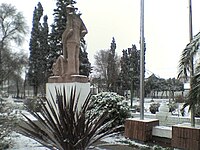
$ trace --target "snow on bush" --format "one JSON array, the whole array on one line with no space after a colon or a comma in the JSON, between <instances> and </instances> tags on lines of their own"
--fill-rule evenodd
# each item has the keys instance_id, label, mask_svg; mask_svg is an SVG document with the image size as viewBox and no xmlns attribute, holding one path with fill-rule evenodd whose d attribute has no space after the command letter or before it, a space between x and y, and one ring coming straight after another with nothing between
<instances>
[{"instance_id":1,"label":"snow on bush","mask_svg":"<svg viewBox=\"0 0 200 150\"><path fill-rule=\"evenodd\" d=\"M112 92L103 92L96 95L93 95L91 98L93 102L93 104L91 110L92 113L96 114L96 116L100 115L102 113L106 110L107 110L109 114L107 119L109 120L112 118L116 118L114 122L112 123L112 127L120 125L123 125L126 118L129 117L130 117L129 108L127 100L126 101L125 97L121 96L116 93Z\"/></svg>"},{"instance_id":2,"label":"snow on bush","mask_svg":"<svg viewBox=\"0 0 200 150\"><path fill-rule=\"evenodd\" d=\"M10 102L9 104L6 98L6 100L2 98L0 98L0 149L4 149L8 148L11 141L10 142L10 137L9 137L12 131L15 127L17 123L17 119L15 114L12 113L13 109L13 106Z\"/></svg>"}]
</instances>

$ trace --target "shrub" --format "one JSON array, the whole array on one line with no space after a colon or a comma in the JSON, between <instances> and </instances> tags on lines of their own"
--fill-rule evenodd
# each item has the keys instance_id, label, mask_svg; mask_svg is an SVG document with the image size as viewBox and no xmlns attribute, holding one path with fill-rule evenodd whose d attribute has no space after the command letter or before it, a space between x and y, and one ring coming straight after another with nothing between
<instances>
[{"instance_id":1,"label":"shrub","mask_svg":"<svg viewBox=\"0 0 200 150\"><path fill-rule=\"evenodd\" d=\"M50 149L69 150L86 150L91 145L96 142L103 137L112 134L118 130L119 126L109 130L105 130L106 127L110 125L113 121L113 119L106 122L105 121L109 112L105 109L99 116L95 116L95 115L91 113L87 114L89 107L92 107L92 102L89 95L85 100L81 108L79 109L78 105L80 101L79 98L80 94L76 95L76 90L71 88L71 93L66 93L65 87L62 91L56 90L56 98L55 100L52 95L51 99L42 98L41 100L40 98L41 108L39 112L33 110L29 110L31 115L34 116L37 121L37 124L25 115L23 115L27 120L22 120L26 126L20 125L20 130L19 132L28 137L32 138Z\"/></svg>"},{"instance_id":2,"label":"shrub","mask_svg":"<svg viewBox=\"0 0 200 150\"><path fill-rule=\"evenodd\" d=\"M186 101L185 97L181 95L177 95L176 97L175 95L175 102L178 103L182 103L186 102Z\"/></svg>"},{"instance_id":3,"label":"shrub","mask_svg":"<svg viewBox=\"0 0 200 150\"><path fill-rule=\"evenodd\" d=\"M25 107L29 109L26 110L31 110L39 112L41 108L41 106L40 99L38 98L27 98L24 102Z\"/></svg>"},{"instance_id":4,"label":"shrub","mask_svg":"<svg viewBox=\"0 0 200 150\"><path fill-rule=\"evenodd\" d=\"M135 111L133 112L140 112L140 106L138 105L135 105L131 108Z\"/></svg>"},{"instance_id":5,"label":"shrub","mask_svg":"<svg viewBox=\"0 0 200 150\"><path fill-rule=\"evenodd\" d=\"M116 125L123 125L127 117L130 117L130 115L128 103L125 98L125 97L119 95L113 92L103 92L92 96L91 99L93 102L94 103L91 109L92 113L93 113L97 116L99 116L103 111L107 110L109 114L107 118L107 120L111 120L111 119L115 118L115 121L113 122L111 127L115 126Z\"/></svg>"},{"instance_id":6,"label":"shrub","mask_svg":"<svg viewBox=\"0 0 200 150\"><path fill-rule=\"evenodd\" d=\"M173 115L173 113L178 107L177 103L176 103L173 101L171 101L168 105L169 109L169 113L170 111Z\"/></svg>"},{"instance_id":7,"label":"shrub","mask_svg":"<svg viewBox=\"0 0 200 150\"><path fill-rule=\"evenodd\" d=\"M12 104L7 102L7 101L1 98L0 99L1 103L0 104L0 149L5 149L9 147L10 142L11 142L9 137L11 133L14 129L16 126L17 122L17 118L13 112L12 114L13 109L12 108Z\"/></svg>"},{"instance_id":8,"label":"shrub","mask_svg":"<svg viewBox=\"0 0 200 150\"><path fill-rule=\"evenodd\" d=\"M151 104L150 105L149 109L152 114L154 114L159 111L160 104L156 102L155 102Z\"/></svg>"}]
</instances>

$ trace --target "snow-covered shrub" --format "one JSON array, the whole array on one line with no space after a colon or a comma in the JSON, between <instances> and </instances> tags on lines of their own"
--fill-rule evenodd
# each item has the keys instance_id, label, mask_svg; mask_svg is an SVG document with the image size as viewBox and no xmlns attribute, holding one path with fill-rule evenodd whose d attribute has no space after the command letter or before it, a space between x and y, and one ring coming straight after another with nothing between
<instances>
[{"instance_id":1,"label":"snow-covered shrub","mask_svg":"<svg viewBox=\"0 0 200 150\"><path fill-rule=\"evenodd\" d=\"M121 96L116 93L112 92L103 92L96 95L93 95L91 98L94 104L93 104L91 109L92 113L93 113L97 116L98 116L106 110L107 110L109 114L107 120L111 120L111 119L115 118L115 120L112 124L112 127L118 125L123 125L126 118L131 116L130 115L129 108L127 100L126 101L125 97Z\"/></svg>"},{"instance_id":2,"label":"snow-covered shrub","mask_svg":"<svg viewBox=\"0 0 200 150\"><path fill-rule=\"evenodd\" d=\"M132 107L134 114L136 112L140 112L140 106L139 105L135 105Z\"/></svg>"},{"instance_id":3,"label":"snow-covered shrub","mask_svg":"<svg viewBox=\"0 0 200 150\"><path fill-rule=\"evenodd\" d=\"M169 109L169 113L170 111L173 115L173 113L178 107L177 103L173 101L171 101L171 103L170 101L168 105Z\"/></svg>"},{"instance_id":4,"label":"snow-covered shrub","mask_svg":"<svg viewBox=\"0 0 200 150\"><path fill-rule=\"evenodd\" d=\"M12 104L7 102L8 101L2 98L0 98L0 149L5 149L9 147L9 143L12 141L9 140L9 136L15 127L16 127L17 123L17 119L15 115L15 114L12 113L13 109L12 108Z\"/></svg>"},{"instance_id":5,"label":"snow-covered shrub","mask_svg":"<svg viewBox=\"0 0 200 150\"><path fill-rule=\"evenodd\" d=\"M41 104L39 98L27 98L24 102L25 107L29 110L31 110L39 112L41 108Z\"/></svg>"},{"instance_id":6,"label":"snow-covered shrub","mask_svg":"<svg viewBox=\"0 0 200 150\"><path fill-rule=\"evenodd\" d=\"M160 104L156 102L155 102L151 104L150 105L149 109L152 114L154 114L159 111Z\"/></svg>"}]
</instances>

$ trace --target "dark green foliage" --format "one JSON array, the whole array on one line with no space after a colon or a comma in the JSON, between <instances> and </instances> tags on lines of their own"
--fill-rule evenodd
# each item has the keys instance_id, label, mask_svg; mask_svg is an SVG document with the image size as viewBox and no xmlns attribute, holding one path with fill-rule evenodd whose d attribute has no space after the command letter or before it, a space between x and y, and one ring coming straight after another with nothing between
<instances>
[{"instance_id":1,"label":"dark green foliage","mask_svg":"<svg viewBox=\"0 0 200 150\"><path fill-rule=\"evenodd\" d=\"M91 64L89 61L88 57L88 53L86 51L86 44L84 39L81 39L81 46L79 58L80 58L80 66L79 71L80 69L80 75L84 75L88 77L91 72L92 69Z\"/></svg>"},{"instance_id":2,"label":"dark green foliage","mask_svg":"<svg viewBox=\"0 0 200 150\"><path fill-rule=\"evenodd\" d=\"M129 57L127 51L128 50L124 50L122 51L123 53L120 63L121 61L121 70L120 74L122 85L122 89L123 91L126 90L130 89L129 82L130 81L129 78L130 78L129 75L129 69L130 71L129 66Z\"/></svg>"},{"instance_id":3,"label":"dark green foliage","mask_svg":"<svg viewBox=\"0 0 200 150\"><path fill-rule=\"evenodd\" d=\"M138 50L137 49L135 45L133 45L132 48L128 48L128 53L130 56L130 77L133 84L133 90L135 90L139 88L139 81L140 69L139 65L140 67L140 51Z\"/></svg>"},{"instance_id":4,"label":"dark green foliage","mask_svg":"<svg viewBox=\"0 0 200 150\"><path fill-rule=\"evenodd\" d=\"M189 106L187 105L191 106L189 107L191 111L191 125L194 126L195 126L195 105L199 103L199 93L198 95L199 89L199 64L197 64L197 68L194 68L194 57L198 51L199 50L200 40L200 31L198 34L194 36L192 40L190 42L182 52L181 57L179 63L179 71L178 78L182 80L182 79L186 79L183 81L187 81L189 76L190 78L190 93L187 99L187 101L184 107ZM195 71L196 69L196 73Z\"/></svg>"},{"instance_id":5,"label":"dark green foliage","mask_svg":"<svg viewBox=\"0 0 200 150\"><path fill-rule=\"evenodd\" d=\"M29 119L27 116L23 115L27 121L23 120L26 126L20 126L20 133L24 134L24 135L32 138L39 142L45 146L51 149L55 148L61 150L86 150L91 145L103 137L115 132L115 130L120 127L116 127L108 130L104 130L113 122L113 118L109 120L105 121L108 115L108 110L104 110L101 114L97 116L91 113L86 113L89 107L92 107L93 102L90 98L90 95L86 98L81 108L78 107L80 101L79 96L81 95L76 95L76 89L71 89L71 93L66 93L65 87L63 90L64 91L56 90L57 99L53 99L52 95L50 99L41 99L41 108L40 112L36 112L32 110L29 110L32 116L33 116L37 119L37 123Z\"/></svg>"},{"instance_id":6,"label":"dark green foliage","mask_svg":"<svg viewBox=\"0 0 200 150\"><path fill-rule=\"evenodd\" d=\"M136 92L137 93L138 92L139 86L140 63L139 64L140 56L140 51L138 50L137 49L135 45L133 45L132 48L128 48L127 50L123 50L123 55L121 59L121 71L120 75L122 83L122 88L124 91L127 90L131 90ZM137 97L138 95L136 94L136 95Z\"/></svg>"},{"instance_id":7,"label":"dark green foliage","mask_svg":"<svg viewBox=\"0 0 200 150\"><path fill-rule=\"evenodd\" d=\"M49 48L48 41L48 26L47 21L48 17L46 16L44 16L43 20L43 24L40 23L41 18L43 14L43 8L40 1L34 11L33 16L33 25L31 33L31 37L29 45L30 54L29 61L28 80L30 85L33 86L34 90L34 95L37 96L39 86L43 86L41 87L44 88L47 81L48 75L47 64Z\"/></svg>"},{"instance_id":8,"label":"dark green foliage","mask_svg":"<svg viewBox=\"0 0 200 150\"><path fill-rule=\"evenodd\" d=\"M151 106L149 108L150 112L154 114L159 111L160 104L155 102L149 105Z\"/></svg>"},{"instance_id":9,"label":"dark green foliage","mask_svg":"<svg viewBox=\"0 0 200 150\"><path fill-rule=\"evenodd\" d=\"M183 109L188 106L189 106L189 109L190 111L193 106L195 108L194 113L195 116L199 116L200 112L199 114L200 98L200 72L198 72L191 78L190 83L191 81L190 85L191 83L191 88L187 97L186 96L186 101L183 107ZM197 69L199 69L200 66L199 65Z\"/></svg>"},{"instance_id":10,"label":"dark green foliage","mask_svg":"<svg viewBox=\"0 0 200 150\"><path fill-rule=\"evenodd\" d=\"M109 115L107 116L107 120L115 119L115 121L113 122L111 127L113 127L117 125L123 125L126 118L130 117L129 111L129 107L127 102L125 98L124 97L112 92L103 92L96 95L93 95L91 98L94 103L92 107L91 108L91 112L95 114L95 116L98 116L102 114L105 110L108 111Z\"/></svg>"},{"instance_id":11,"label":"dark green foliage","mask_svg":"<svg viewBox=\"0 0 200 150\"><path fill-rule=\"evenodd\" d=\"M118 72L116 56L115 49L116 51L116 45L114 37L113 37L112 41L108 55L107 66L107 87L108 91L113 92L117 92L117 82L116 84L118 77Z\"/></svg>"}]
</instances>

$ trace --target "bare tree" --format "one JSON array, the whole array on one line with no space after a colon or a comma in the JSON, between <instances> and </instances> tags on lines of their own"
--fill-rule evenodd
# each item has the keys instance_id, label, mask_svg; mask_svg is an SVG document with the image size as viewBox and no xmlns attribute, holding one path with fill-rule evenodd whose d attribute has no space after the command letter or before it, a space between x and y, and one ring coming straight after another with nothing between
<instances>
[{"instance_id":1,"label":"bare tree","mask_svg":"<svg viewBox=\"0 0 200 150\"><path fill-rule=\"evenodd\" d=\"M7 63L4 58L7 54L8 58L10 56L8 55L11 51L11 49L10 47L12 42L16 43L17 45L21 45L23 41L26 34L27 32L28 34L28 27L26 23L25 19L21 12L17 12L17 9L13 6L10 4L2 3L0 6L0 85L8 76L9 75L5 74L5 69L8 69L3 65L7 64Z\"/></svg>"},{"instance_id":2,"label":"bare tree","mask_svg":"<svg viewBox=\"0 0 200 150\"><path fill-rule=\"evenodd\" d=\"M98 52L94 55L95 63L94 69L96 78L100 79L98 81L103 91L104 90L108 90L108 83L109 85L108 78L108 64L110 63L109 58L110 51L109 49L107 50L102 50L96 51ZM118 74L119 72L120 64L120 60L118 56L118 55L115 54L113 62L117 63L116 64L115 69L117 70L113 73Z\"/></svg>"}]
</instances>

